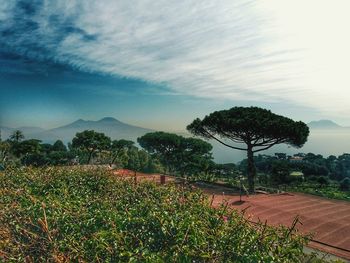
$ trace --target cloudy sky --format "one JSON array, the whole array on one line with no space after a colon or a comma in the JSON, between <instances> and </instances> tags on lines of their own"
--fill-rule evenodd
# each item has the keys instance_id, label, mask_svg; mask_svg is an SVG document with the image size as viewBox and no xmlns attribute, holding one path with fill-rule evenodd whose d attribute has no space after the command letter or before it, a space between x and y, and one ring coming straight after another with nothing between
<instances>
[{"instance_id":1,"label":"cloudy sky","mask_svg":"<svg viewBox=\"0 0 350 263\"><path fill-rule=\"evenodd\" d=\"M98 119L105 116L113 116L123 121L151 128L167 130L182 130L194 117L202 117L212 111L239 105L247 106L254 105L268 108L275 112L299 120L308 121L322 119L331 119L342 125L350 126L350 49L349 17L350 4L349 0L282 0L254 1L240 0L132 1L59 0L55 1L35 0L8 1L0 0L0 126L38 126L46 128L58 126L79 118L88 119Z\"/></svg>"}]
</instances>

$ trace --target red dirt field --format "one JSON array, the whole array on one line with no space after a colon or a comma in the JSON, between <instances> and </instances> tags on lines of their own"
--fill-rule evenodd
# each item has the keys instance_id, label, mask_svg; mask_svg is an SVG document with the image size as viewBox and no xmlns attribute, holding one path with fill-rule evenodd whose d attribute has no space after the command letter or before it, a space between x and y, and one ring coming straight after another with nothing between
<instances>
[{"instance_id":1,"label":"red dirt field","mask_svg":"<svg viewBox=\"0 0 350 263\"><path fill-rule=\"evenodd\" d=\"M261 194L248 197L244 196L241 203L238 196L229 194L221 195L216 195L213 202L213 206L218 206L224 202L229 204L229 206L235 209L241 210L245 209L247 217L253 222L262 221L275 226L280 225L291 226L294 218L298 216L301 223L297 227L299 231L306 234L312 232L314 242L310 242L309 247L315 248L346 259L350 261L350 203L345 201L332 200L310 195L298 193L287 193L283 194ZM325 244L317 243L320 242Z\"/></svg>"},{"instance_id":2,"label":"red dirt field","mask_svg":"<svg viewBox=\"0 0 350 263\"><path fill-rule=\"evenodd\" d=\"M272 194L260 194L247 197L246 195L241 198L243 202L239 202L239 196L231 189L223 186L204 184L199 183L194 186L203 190L212 200L212 206L217 207L224 203L228 203L231 208L236 209L240 211L245 209L246 217L253 222L262 221L274 226L281 225L290 226L297 215L301 223L296 226L300 232L305 234L312 233L314 242L310 242L308 246L340 257L345 259L350 260L350 202L327 199L315 196L298 193ZM148 174L136 173L136 180L141 181L145 180L161 183L161 175L157 174ZM121 169L114 172L118 176L129 178L135 178L135 174L133 171ZM166 183L177 181L180 179L170 176L165 176Z\"/></svg>"}]
</instances>

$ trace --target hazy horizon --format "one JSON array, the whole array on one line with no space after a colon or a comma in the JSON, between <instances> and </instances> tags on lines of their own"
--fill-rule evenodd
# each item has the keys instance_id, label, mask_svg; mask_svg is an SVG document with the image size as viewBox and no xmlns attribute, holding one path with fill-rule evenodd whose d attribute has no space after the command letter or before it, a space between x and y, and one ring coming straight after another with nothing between
<instances>
[{"instance_id":1,"label":"hazy horizon","mask_svg":"<svg viewBox=\"0 0 350 263\"><path fill-rule=\"evenodd\" d=\"M307 153L311 152L316 154L320 154L326 157L333 155L338 156L344 153L350 153L350 127L339 127L334 129L324 128L311 128L308 140L302 148L294 148L284 144L277 145L266 151L261 152L260 154L264 154L273 155L278 152L283 152L292 155L298 153ZM226 147L212 140L208 141L213 145L213 155L216 162L223 163L228 163L232 162L236 163L247 157L245 151L234 150ZM111 134L112 131L107 127L104 132L113 139L130 139L136 142L136 137L123 137L128 135L123 135L116 132ZM192 136L191 134L183 130L184 131L171 131L183 136ZM40 131L37 136L28 136L24 133L27 139L31 138L40 139ZM149 128L155 130L159 130L152 127L141 127L142 128ZM53 141L48 141L44 139L43 142L53 143ZM63 139L67 137L62 138L59 136L55 139ZM133 125L133 123L127 123L125 124ZM91 120L97 123L98 120ZM165 132L170 130L161 130ZM66 125L72 123L64 123ZM84 128L80 128L81 132ZM229 144L233 144L230 141ZM141 132L139 136L143 133Z\"/></svg>"},{"instance_id":2,"label":"hazy horizon","mask_svg":"<svg viewBox=\"0 0 350 263\"><path fill-rule=\"evenodd\" d=\"M20 125L14 126L0 125L0 128L3 127L15 129L26 128L31 127L36 128L40 128L44 130L49 130L61 127L75 122L80 120L87 121L92 121L94 122L99 121L106 118L112 118L116 120L127 124L136 126L148 129L156 130L160 130L170 132L175 132L180 133L187 132L186 127L188 125L181 127L175 127L179 129L175 130L174 130L168 127L165 129L160 129L156 127L158 126L149 126L151 124L147 122L148 126L140 125L139 125L137 121L136 122L132 122L126 121L117 117L111 116L102 116L102 117L95 119L85 119L83 118L73 119L67 122L63 122L60 124L56 126L50 127L45 127L45 125ZM308 122L305 121L306 125L307 124L314 122L322 122L324 121L333 123L335 125L339 126L339 128L350 128L350 126L345 126L336 122L332 120L321 119L319 120L312 120ZM334 130L335 129L330 129L328 130L321 127L317 132L326 132L324 131L333 132Z\"/></svg>"}]
</instances>

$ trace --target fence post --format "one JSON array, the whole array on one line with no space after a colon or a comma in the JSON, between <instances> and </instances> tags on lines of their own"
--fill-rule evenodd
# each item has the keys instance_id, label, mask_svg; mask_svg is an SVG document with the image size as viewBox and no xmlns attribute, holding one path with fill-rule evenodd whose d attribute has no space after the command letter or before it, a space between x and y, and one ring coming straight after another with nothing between
<instances>
[{"instance_id":1,"label":"fence post","mask_svg":"<svg viewBox=\"0 0 350 263\"><path fill-rule=\"evenodd\" d=\"M161 184L165 184L166 179L165 175L160 175L160 182Z\"/></svg>"}]
</instances>

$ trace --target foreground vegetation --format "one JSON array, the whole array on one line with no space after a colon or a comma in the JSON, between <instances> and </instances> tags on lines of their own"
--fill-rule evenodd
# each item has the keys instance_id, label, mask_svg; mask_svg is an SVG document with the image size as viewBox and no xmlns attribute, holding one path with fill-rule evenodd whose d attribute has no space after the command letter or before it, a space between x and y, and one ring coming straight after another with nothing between
<instances>
[{"instance_id":1,"label":"foreground vegetation","mask_svg":"<svg viewBox=\"0 0 350 263\"><path fill-rule=\"evenodd\" d=\"M119 179L102 170L83 171L77 168L54 168L8 168L0 174L0 257L7 262L124 262L306 262L312 262L301 252L308 239L296 234L295 229L279 228L272 228L262 224L252 225L239 214L227 211L225 207L218 209L211 208L209 202L201 192L189 190L186 186L159 186L149 183L141 183L136 185L131 181Z\"/></svg>"}]
</instances>

